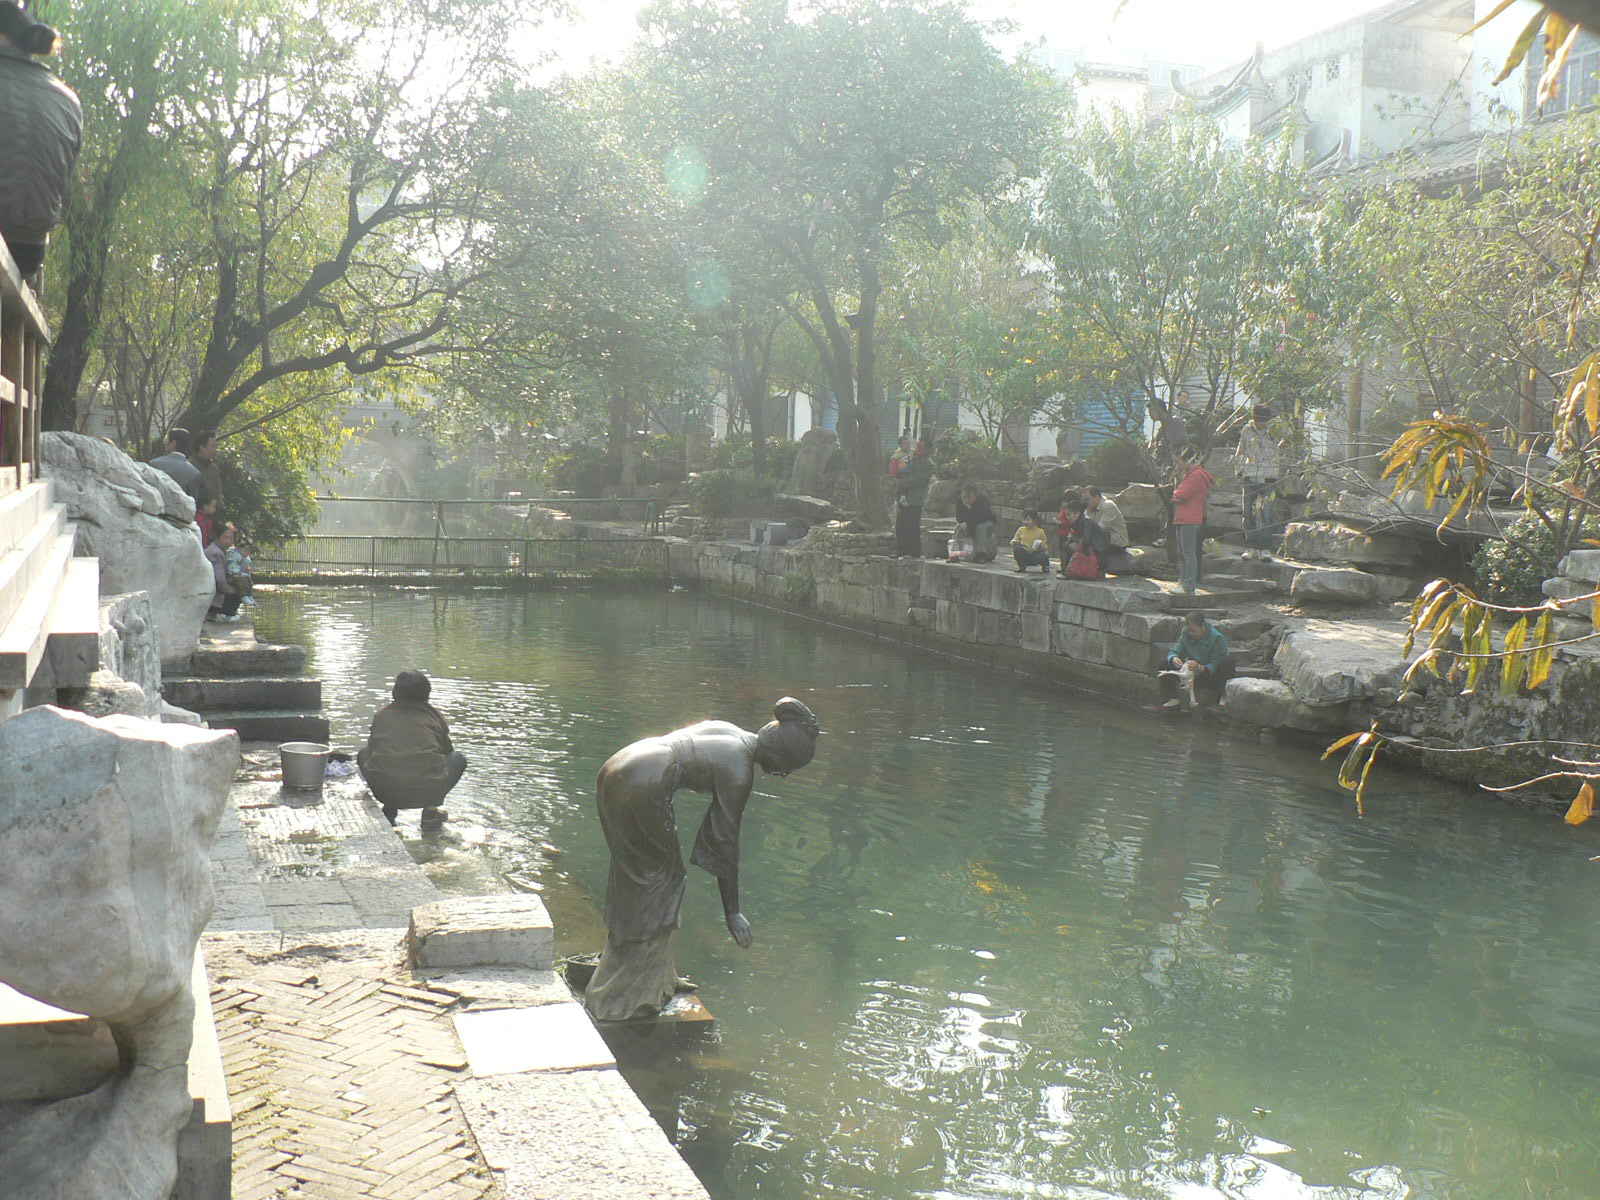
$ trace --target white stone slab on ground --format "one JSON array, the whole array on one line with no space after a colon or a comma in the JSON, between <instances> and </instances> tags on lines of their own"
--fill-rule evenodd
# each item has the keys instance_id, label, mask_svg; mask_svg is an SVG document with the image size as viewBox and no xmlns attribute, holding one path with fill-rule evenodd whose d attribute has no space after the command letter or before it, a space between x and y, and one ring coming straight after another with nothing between
<instances>
[{"instance_id":1,"label":"white stone slab on ground","mask_svg":"<svg viewBox=\"0 0 1600 1200\"><path fill-rule=\"evenodd\" d=\"M708 1200L706 1191L618 1072L603 1070L580 1073L530 1073L461 1080L455 1090L482 1153L509 1200Z\"/></svg>"},{"instance_id":2,"label":"white stone slab on ground","mask_svg":"<svg viewBox=\"0 0 1600 1200\"><path fill-rule=\"evenodd\" d=\"M553 925L540 898L529 894L458 897L419 906L412 910L407 945L412 964L420 968L501 965L547 970L553 966Z\"/></svg>"},{"instance_id":3,"label":"white stone slab on ground","mask_svg":"<svg viewBox=\"0 0 1600 1200\"><path fill-rule=\"evenodd\" d=\"M474 1076L481 1077L528 1072L585 1070L615 1066L615 1059L582 1007L575 1003L558 1003L529 1008L479 1010L452 1015Z\"/></svg>"}]
</instances>

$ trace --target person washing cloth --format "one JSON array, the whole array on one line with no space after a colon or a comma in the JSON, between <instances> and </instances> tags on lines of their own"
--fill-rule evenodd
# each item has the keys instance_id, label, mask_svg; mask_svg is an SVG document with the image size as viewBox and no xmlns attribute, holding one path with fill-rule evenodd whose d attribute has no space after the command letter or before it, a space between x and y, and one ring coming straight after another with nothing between
<instances>
[{"instance_id":1,"label":"person washing cloth","mask_svg":"<svg viewBox=\"0 0 1600 1200\"><path fill-rule=\"evenodd\" d=\"M454 748L445 718L429 703L431 683L422 670L408 669L397 674L392 689L393 702L374 715L368 741L357 754L357 765L389 823L396 824L398 809L421 809L424 830L440 828L448 815L439 805L464 774L468 760Z\"/></svg>"}]
</instances>

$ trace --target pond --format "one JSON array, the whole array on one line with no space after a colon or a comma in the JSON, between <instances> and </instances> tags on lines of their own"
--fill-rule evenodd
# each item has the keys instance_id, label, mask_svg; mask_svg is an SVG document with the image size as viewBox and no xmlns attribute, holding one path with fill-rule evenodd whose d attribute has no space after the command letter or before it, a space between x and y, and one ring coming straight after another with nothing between
<instances>
[{"instance_id":1,"label":"pond","mask_svg":"<svg viewBox=\"0 0 1600 1200\"><path fill-rule=\"evenodd\" d=\"M1594 914L1600 836L1466 788L1381 768L1363 820L1311 750L1271 746L889 646L840 630L693 593L597 595L278 590L261 596L262 635L309 644L339 744L356 745L399 668L422 666L472 768L449 802L453 837L481 838L503 868L542 887L566 951L598 949L607 855L593 807L594 773L607 755L633 739L711 716L758 728L786 692L811 704L826 731L813 764L792 776L759 780L744 825L743 900L757 943L741 952L724 931L714 879L691 867L678 959L717 1017L713 1031L632 1072L718 1200L1001 1197L1126 1198L1589 1200L1600 1194L1600 925ZM679 796L680 831L691 837L705 800Z\"/></svg>"}]
</instances>

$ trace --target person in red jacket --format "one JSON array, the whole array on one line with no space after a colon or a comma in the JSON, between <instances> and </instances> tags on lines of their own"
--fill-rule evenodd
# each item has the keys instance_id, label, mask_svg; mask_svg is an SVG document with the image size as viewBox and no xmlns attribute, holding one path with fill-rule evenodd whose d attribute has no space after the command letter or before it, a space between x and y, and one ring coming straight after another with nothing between
<instances>
[{"instance_id":1,"label":"person in red jacket","mask_svg":"<svg viewBox=\"0 0 1600 1200\"><path fill-rule=\"evenodd\" d=\"M1205 523L1206 498L1217 478L1202 465L1200 452L1190 445L1179 452L1179 457L1183 467L1182 476L1173 493L1173 524L1180 555L1180 582L1185 594L1195 594L1199 580L1201 534Z\"/></svg>"}]
</instances>

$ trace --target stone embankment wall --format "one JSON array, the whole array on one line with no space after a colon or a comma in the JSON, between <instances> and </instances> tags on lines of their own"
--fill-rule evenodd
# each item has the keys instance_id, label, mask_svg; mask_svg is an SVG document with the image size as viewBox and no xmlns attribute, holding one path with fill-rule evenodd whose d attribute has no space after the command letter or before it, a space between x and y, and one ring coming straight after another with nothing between
<instances>
[{"instance_id":1,"label":"stone embankment wall","mask_svg":"<svg viewBox=\"0 0 1600 1200\"><path fill-rule=\"evenodd\" d=\"M1091 583L934 561L874 556L846 557L831 549L777 548L724 543L676 542L670 547L672 577L700 582L714 590L850 626L873 635L1003 669L1139 700L1155 699L1157 670L1180 630L1182 597L1169 585L1136 576ZM1235 618L1217 614L1214 619L1249 667L1266 662L1275 643L1271 623L1259 617Z\"/></svg>"},{"instance_id":2,"label":"stone embankment wall","mask_svg":"<svg viewBox=\"0 0 1600 1200\"><path fill-rule=\"evenodd\" d=\"M1155 674L1179 631L1183 608L1192 603L1161 581L1133 577L1090 582L1013 574L1007 570L874 555L846 556L835 546L778 548L729 543L674 542L670 552L674 579L975 663L1095 691L1123 704L1149 704L1157 695ZM1464 698L1457 683L1422 674L1405 684L1404 623L1399 614L1342 615L1332 607L1292 614L1251 603L1261 598L1234 594L1202 599L1244 669L1228 687L1226 719L1233 726L1274 731L1322 745L1338 734L1377 726L1392 742L1385 756L1452 779L1507 784L1547 770L1553 742L1600 743L1600 645L1565 646L1557 654L1548 686L1503 699L1492 685ZM1459 748L1527 741L1540 743L1463 756ZM1575 554L1571 571L1600 577L1600 551L1593 564ZM1571 799L1565 782L1529 798ZM1586 591L1600 586L1579 578Z\"/></svg>"}]
</instances>

